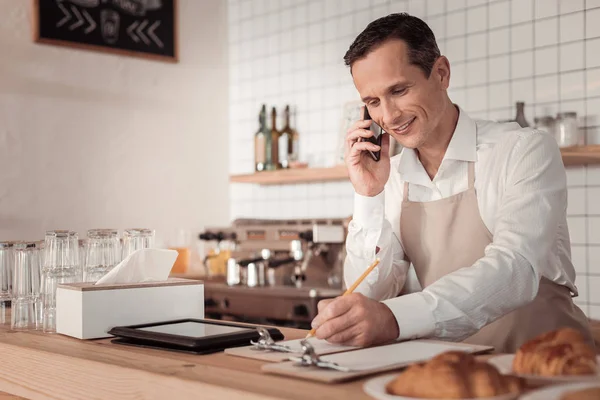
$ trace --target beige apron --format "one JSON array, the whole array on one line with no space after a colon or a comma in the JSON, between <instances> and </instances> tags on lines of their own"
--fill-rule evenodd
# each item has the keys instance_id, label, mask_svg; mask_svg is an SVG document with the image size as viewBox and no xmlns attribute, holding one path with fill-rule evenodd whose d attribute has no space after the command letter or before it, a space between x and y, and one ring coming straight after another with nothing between
<instances>
[{"instance_id":1,"label":"beige apron","mask_svg":"<svg viewBox=\"0 0 600 400\"><path fill-rule=\"evenodd\" d=\"M408 201L409 184L405 181L400 223L400 233L403 246L407 258L413 265L421 287L425 288L440 278L463 267L471 265L484 256L485 247L492 242L492 236L482 220L479 212L474 184L474 163L470 162L468 169L468 190L444 199L421 203ZM464 342L494 346L497 352L513 353L526 341L539 334L565 326L576 328L593 344L588 322L583 312L573 303L569 289L542 277L536 298L530 303L492 322L470 337Z\"/></svg>"}]
</instances>

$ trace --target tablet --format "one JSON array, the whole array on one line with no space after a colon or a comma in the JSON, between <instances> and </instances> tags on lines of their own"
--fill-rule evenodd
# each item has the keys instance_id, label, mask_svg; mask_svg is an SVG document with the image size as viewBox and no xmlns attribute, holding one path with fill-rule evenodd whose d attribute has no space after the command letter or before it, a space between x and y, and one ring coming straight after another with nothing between
<instances>
[{"instance_id":1,"label":"tablet","mask_svg":"<svg viewBox=\"0 0 600 400\"><path fill-rule=\"evenodd\" d=\"M133 345L138 344L145 347L156 347L168 349L189 351L202 354L208 352L220 351L231 347L248 346L252 340L258 340L259 336L255 326L200 319L183 319L177 320L111 328L108 333L121 339L114 342ZM285 337L277 328L266 328L274 340L281 340Z\"/></svg>"}]
</instances>

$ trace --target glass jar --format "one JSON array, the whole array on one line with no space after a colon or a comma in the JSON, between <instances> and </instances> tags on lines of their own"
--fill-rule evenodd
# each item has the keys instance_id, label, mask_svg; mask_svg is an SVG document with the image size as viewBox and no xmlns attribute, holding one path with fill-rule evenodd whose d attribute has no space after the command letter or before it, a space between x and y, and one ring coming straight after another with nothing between
<instances>
[{"instance_id":1,"label":"glass jar","mask_svg":"<svg viewBox=\"0 0 600 400\"><path fill-rule=\"evenodd\" d=\"M555 134L555 137L558 143L559 147L579 146L584 145L584 137L580 132L577 125L577 114L574 112L562 112L557 114Z\"/></svg>"}]
</instances>

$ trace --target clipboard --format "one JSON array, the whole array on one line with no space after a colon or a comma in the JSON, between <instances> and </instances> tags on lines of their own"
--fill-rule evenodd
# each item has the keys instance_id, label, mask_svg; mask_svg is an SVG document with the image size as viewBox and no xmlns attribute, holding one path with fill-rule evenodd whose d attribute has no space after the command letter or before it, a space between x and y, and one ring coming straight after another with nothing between
<instances>
[{"instance_id":1,"label":"clipboard","mask_svg":"<svg viewBox=\"0 0 600 400\"><path fill-rule=\"evenodd\" d=\"M301 341L305 339L292 340L277 342L278 345L287 346L292 352L284 352L266 349L257 349L255 345L225 349L225 354L239 357L271 362L281 362L286 361L291 357L298 357L302 356L302 348ZM337 353L359 349L359 347L335 345L319 339L312 337L307 340L313 345L317 355L324 355Z\"/></svg>"},{"instance_id":2,"label":"clipboard","mask_svg":"<svg viewBox=\"0 0 600 400\"><path fill-rule=\"evenodd\" d=\"M487 346L423 339L418 339L385 345L314 357L310 361L310 356L304 355L302 360L298 359L280 363L262 365L261 370L268 373L286 376L301 379L327 383L335 383L347 381L377 373L401 369L418 362L424 362L446 351L463 351L473 354L480 354L492 351L493 346Z\"/></svg>"}]
</instances>

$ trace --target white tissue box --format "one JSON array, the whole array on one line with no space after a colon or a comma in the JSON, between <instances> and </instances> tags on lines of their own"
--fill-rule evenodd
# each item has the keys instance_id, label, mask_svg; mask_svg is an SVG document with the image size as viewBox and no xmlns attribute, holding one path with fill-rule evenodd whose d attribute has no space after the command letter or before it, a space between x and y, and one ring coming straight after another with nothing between
<instances>
[{"instance_id":1,"label":"white tissue box","mask_svg":"<svg viewBox=\"0 0 600 400\"><path fill-rule=\"evenodd\" d=\"M186 318L204 318L204 286L202 281L176 278L171 278L166 281L158 282L131 283L96 285L89 283L62 284L58 286L56 297L56 329L58 333L81 339L92 339L110 337L107 333L112 327L165 321Z\"/></svg>"}]
</instances>

